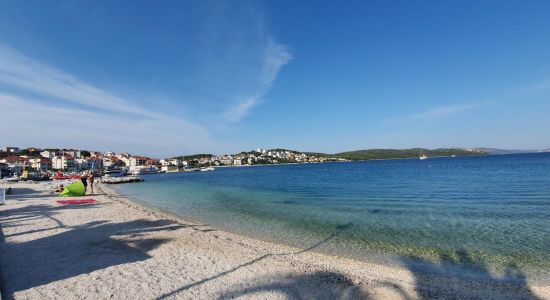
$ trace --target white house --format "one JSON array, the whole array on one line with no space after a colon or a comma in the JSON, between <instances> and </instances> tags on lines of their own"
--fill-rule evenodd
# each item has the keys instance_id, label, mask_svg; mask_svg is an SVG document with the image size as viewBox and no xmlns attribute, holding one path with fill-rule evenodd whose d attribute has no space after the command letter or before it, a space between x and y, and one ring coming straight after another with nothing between
<instances>
[{"instance_id":1,"label":"white house","mask_svg":"<svg viewBox=\"0 0 550 300\"><path fill-rule=\"evenodd\" d=\"M20 148L18 147L4 147L3 150L5 152L16 153L20 152Z\"/></svg>"},{"instance_id":2,"label":"white house","mask_svg":"<svg viewBox=\"0 0 550 300\"><path fill-rule=\"evenodd\" d=\"M52 165L51 159L42 157L40 158L31 158L29 161L30 165L31 163L31 168L44 171L51 169Z\"/></svg>"},{"instance_id":3,"label":"white house","mask_svg":"<svg viewBox=\"0 0 550 300\"><path fill-rule=\"evenodd\" d=\"M52 158L56 156L56 152L47 150L43 150L45 151L40 152L40 155L45 158Z\"/></svg>"},{"instance_id":4,"label":"white house","mask_svg":"<svg viewBox=\"0 0 550 300\"><path fill-rule=\"evenodd\" d=\"M148 158L139 156L133 156L129 158L129 166L142 166L146 165Z\"/></svg>"},{"instance_id":5,"label":"white house","mask_svg":"<svg viewBox=\"0 0 550 300\"><path fill-rule=\"evenodd\" d=\"M64 170L74 170L78 167L76 166L74 157L70 156L56 156L52 158L52 167L53 169Z\"/></svg>"}]
</instances>

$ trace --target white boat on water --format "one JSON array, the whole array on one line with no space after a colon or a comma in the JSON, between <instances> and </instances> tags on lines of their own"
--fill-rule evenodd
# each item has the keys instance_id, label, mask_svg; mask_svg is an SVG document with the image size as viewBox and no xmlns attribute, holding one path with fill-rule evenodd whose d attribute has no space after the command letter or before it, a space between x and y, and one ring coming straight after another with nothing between
<instances>
[{"instance_id":1,"label":"white boat on water","mask_svg":"<svg viewBox=\"0 0 550 300\"><path fill-rule=\"evenodd\" d=\"M105 170L104 172L104 176L107 177L122 177L126 175L127 174L127 170L123 168L121 169L117 169Z\"/></svg>"},{"instance_id":2,"label":"white boat on water","mask_svg":"<svg viewBox=\"0 0 550 300\"><path fill-rule=\"evenodd\" d=\"M158 168L153 166L130 166L128 172L132 175L139 175L150 174L154 174L158 173Z\"/></svg>"},{"instance_id":3,"label":"white boat on water","mask_svg":"<svg viewBox=\"0 0 550 300\"><path fill-rule=\"evenodd\" d=\"M424 160L428 158L425 154L424 155L421 149L419 159L422 160Z\"/></svg>"},{"instance_id":4,"label":"white boat on water","mask_svg":"<svg viewBox=\"0 0 550 300\"><path fill-rule=\"evenodd\" d=\"M212 167L207 167L205 168L201 168L200 170L201 172L208 171L213 171L216 169Z\"/></svg>"}]
</instances>

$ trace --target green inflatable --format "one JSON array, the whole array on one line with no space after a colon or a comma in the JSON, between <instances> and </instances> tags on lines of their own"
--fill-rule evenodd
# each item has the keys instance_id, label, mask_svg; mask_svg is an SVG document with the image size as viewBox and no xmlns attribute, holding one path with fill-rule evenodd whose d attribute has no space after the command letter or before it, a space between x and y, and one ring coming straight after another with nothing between
<instances>
[{"instance_id":1,"label":"green inflatable","mask_svg":"<svg viewBox=\"0 0 550 300\"><path fill-rule=\"evenodd\" d=\"M79 180L75 182L68 185L64 187L64 189L60 194L59 196L65 197L78 196L85 196L85 187L82 182L82 181Z\"/></svg>"}]
</instances>

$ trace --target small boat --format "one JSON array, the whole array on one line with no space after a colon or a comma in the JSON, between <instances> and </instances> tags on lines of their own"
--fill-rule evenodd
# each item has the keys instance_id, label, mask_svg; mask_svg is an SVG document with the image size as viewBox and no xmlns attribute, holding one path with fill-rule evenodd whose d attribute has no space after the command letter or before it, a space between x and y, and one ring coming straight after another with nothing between
<instances>
[{"instance_id":1,"label":"small boat","mask_svg":"<svg viewBox=\"0 0 550 300\"><path fill-rule=\"evenodd\" d=\"M79 179L82 177L76 174L67 174L59 171L59 172L56 173L53 178L54 180L58 180L75 179Z\"/></svg>"},{"instance_id":2,"label":"small boat","mask_svg":"<svg viewBox=\"0 0 550 300\"><path fill-rule=\"evenodd\" d=\"M216 169L212 167L207 167L205 168L201 168L200 170L201 172L208 171L213 171Z\"/></svg>"},{"instance_id":3,"label":"small boat","mask_svg":"<svg viewBox=\"0 0 550 300\"><path fill-rule=\"evenodd\" d=\"M422 160L424 160L428 158L425 154L424 155L421 149L419 159Z\"/></svg>"}]
</instances>

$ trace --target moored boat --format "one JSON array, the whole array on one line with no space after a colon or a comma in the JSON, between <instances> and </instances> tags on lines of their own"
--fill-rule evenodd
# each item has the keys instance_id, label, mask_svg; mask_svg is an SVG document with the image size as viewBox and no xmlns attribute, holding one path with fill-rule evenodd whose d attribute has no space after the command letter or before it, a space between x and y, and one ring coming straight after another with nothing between
<instances>
[{"instance_id":1,"label":"moored boat","mask_svg":"<svg viewBox=\"0 0 550 300\"><path fill-rule=\"evenodd\" d=\"M424 155L422 150L421 149L419 159L422 160L424 160L428 158L425 154Z\"/></svg>"}]
</instances>

